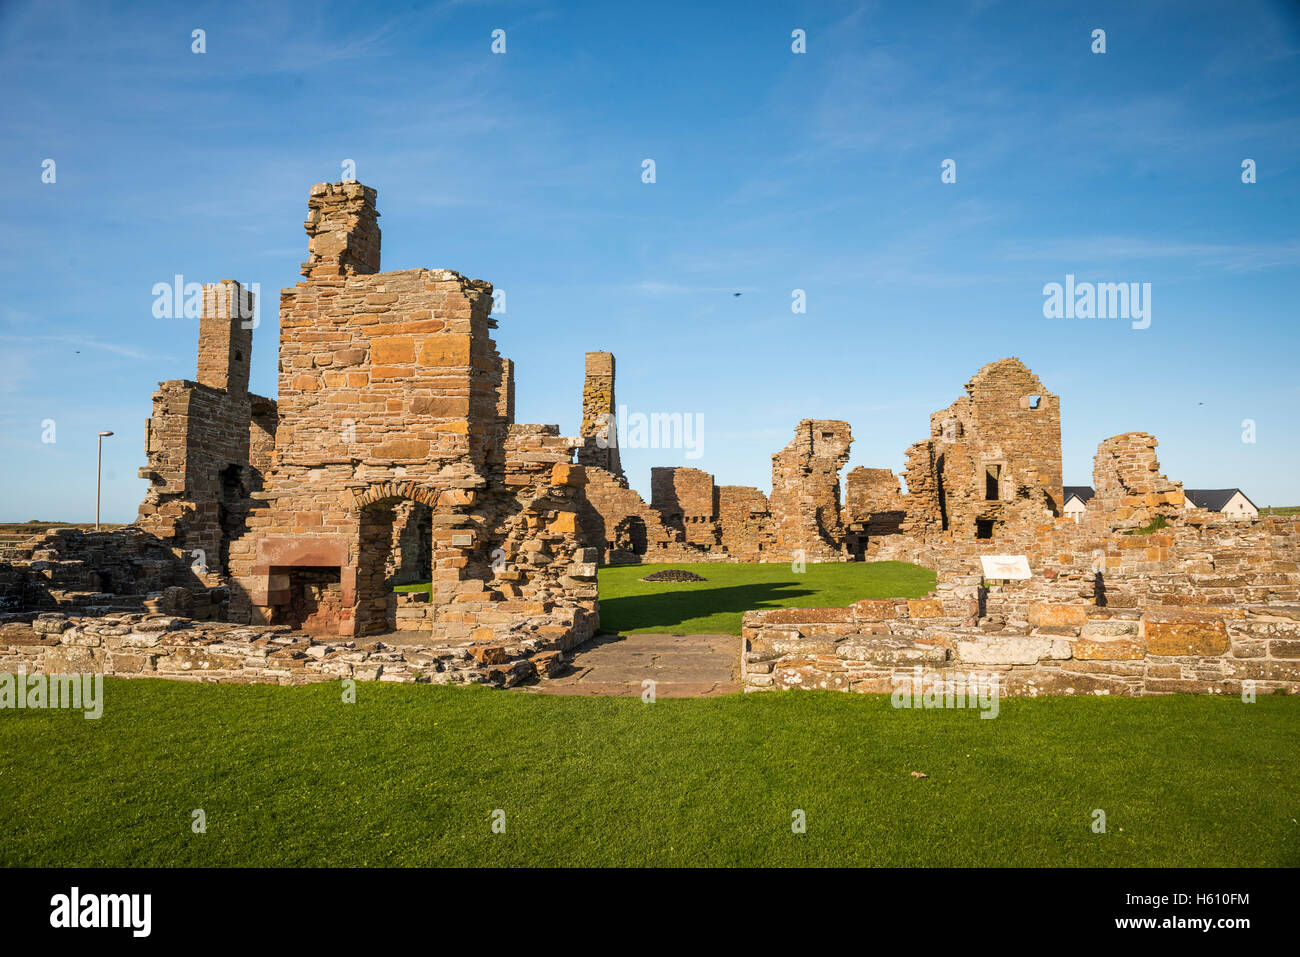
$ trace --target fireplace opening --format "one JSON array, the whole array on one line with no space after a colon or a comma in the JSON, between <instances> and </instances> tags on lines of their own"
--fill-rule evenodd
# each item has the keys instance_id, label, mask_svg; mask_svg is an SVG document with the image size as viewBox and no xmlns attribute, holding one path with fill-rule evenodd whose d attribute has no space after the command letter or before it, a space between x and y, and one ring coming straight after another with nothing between
<instances>
[{"instance_id":1,"label":"fireplace opening","mask_svg":"<svg viewBox=\"0 0 1300 957\"><path fill-rule=\"evenodd\" d=\"M280 595L284 602L275 604L274 624L286 624L294 629L314 634L337 634L342 610L341 568L337 567L290 567L270 569L273 580L278 578L286 584Z\"/></svg>"}]
</instances>

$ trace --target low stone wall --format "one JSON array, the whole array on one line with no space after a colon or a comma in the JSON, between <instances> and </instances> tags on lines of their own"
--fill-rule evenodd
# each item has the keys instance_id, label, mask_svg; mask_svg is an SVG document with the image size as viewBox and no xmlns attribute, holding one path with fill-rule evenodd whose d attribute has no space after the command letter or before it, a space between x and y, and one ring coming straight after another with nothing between
<instances>
[{"instance_id":1,"label":"low stone wall","mask_svg":"<svg viewBox=\"0 0 1300 957\"><path fill-rule=\"evenodd\" d=\"M995 622L958 612L967 599L962 588L954 588L947 599L860 601L847 608L785 609L746 612L742 623L742 684L745 691L797 688L883 693L908 685L996 676L1000 694L1015 696L1092 694L1130 696L1178 692L1240 695L1249 681L1257 693L1300 693L1300 605L1221 607L1206 611L1170 606L1145 609L1110 609L1088 604L1030 604L1025 622Z\"/></svg>"},{"instance_id":2,"label":"low stone wall","mask_svg":"<svg viewBox=\"0 0 1300 957\"><path fill-rule=\"evenodd\" d=\"M165 615L128 614L88 618L46 612L29 622L11 621L0 625L0 673L94 674L230 683L266 683L292 685L345 679L452 684L480 683L507 688L535 677L547 678L559 671L569 650L586 638L590 630L557 625L552 619L525 620L507 635L497 635L485 627L465 640L395 645L380 641L326 640L280 626L254 626L206 622Z\"/></svg>"}]
</instances>

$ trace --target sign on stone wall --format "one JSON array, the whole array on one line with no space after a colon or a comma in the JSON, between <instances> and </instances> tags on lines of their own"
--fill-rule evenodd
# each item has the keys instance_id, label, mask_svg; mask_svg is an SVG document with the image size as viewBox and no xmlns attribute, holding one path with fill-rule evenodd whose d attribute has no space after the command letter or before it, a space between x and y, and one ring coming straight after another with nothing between
<instances>
[{"instance_id":1,"label":"sign on stone wall","mask_svg":"<svg viewBox=\"0 0 1300 957\"><path fill-rule=\"evenodd\" d=\"M1020 580L1032 578L1027 556L1021 555L1015 556L992 555L980 557L985 579L1001 579Z\"/></svg>"}]
</instances>

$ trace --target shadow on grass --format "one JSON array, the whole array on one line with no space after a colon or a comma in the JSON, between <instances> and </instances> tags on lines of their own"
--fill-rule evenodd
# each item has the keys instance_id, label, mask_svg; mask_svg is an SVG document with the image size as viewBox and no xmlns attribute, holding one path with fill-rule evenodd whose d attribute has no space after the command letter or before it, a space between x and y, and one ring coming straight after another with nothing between
<instances>
[{"instance_id":1,"label":"shadow on grass","mask_svg":"<svg viewBox=\"0 0 1300 957\"><path fill-rule=\"evenodd\" d=\"M673 626L692 619L704 618L720 613L741 613L754 609L784 607L789 599L815 594L815 590L789 583L772 582L703 589L694 589L600 599L601 632L616 632L653 626L668 631Z\"/></svg>"}]
</instances>

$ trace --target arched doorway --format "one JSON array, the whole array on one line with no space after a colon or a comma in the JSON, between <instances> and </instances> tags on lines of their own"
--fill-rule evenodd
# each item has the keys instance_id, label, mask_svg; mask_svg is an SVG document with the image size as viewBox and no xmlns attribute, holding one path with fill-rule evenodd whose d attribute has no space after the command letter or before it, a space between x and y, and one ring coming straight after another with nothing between
<instances>
[{"instance_id":1,"label":"arched doorway","mask_svg":"<svg viewBox=\"0 0 1300 957\"><path fill-rule=\"evenodd\" d=\"M377 499L360 509L357 582L356 629L358 635L384 634L396 629L394 585L417 585L432 582L432 508L423 502L403 497Z\"/></svg>"}]
</instances>

